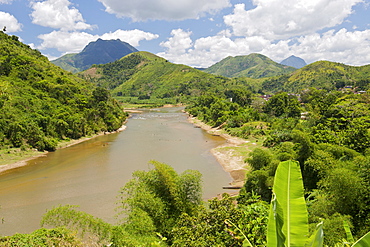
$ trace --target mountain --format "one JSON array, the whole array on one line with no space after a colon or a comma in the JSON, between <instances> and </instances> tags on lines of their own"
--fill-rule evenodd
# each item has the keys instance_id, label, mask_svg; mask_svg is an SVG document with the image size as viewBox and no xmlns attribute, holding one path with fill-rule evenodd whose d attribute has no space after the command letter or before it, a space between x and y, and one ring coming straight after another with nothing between
<instances>
[{"instance_id":1,"label":"mountain","mask_svg":"<svg viewBox=\"0 0 370 247\"><path fill-rule=\"evenodd\" d=\"M212 75L198 70L185 65L175 64L171 63L164 59L148 52L137 52L128 55L114 62L95 66L78 74L82 77L94 83L99 86L112 90L113 95L124 96L148 97L152 96L160 98L168 98L176 96L195 96L205 92L212 92L221 91L231 79L225 77Z\"/></svg>"},{"instance_id":2,"label":"mountain","mask_svg":"<svg viewBox=\"0 0 370 247\"><path fill-rule=\"evenodd\" d=\"M299 69L307 65L305 61L301 58L297 57L293 55L289 57L280 62L280 64L293 67Z\"/></svg>"},{"instance_id":3,"label":"mountain","mask_svg":"<svg viewBox=\"0 0 370 247\"><path fill-rule=\"evenodd\" d=\"M348 86L357 87L358 90L365 90L369 89L370 81L370 65L360 66L351 66L339 63L324 61L319 61L308 65L289 74L266 79L262 84L262 87L265 92L275 92L282 91L299 93L302 90L311 87L330 90L336 90Z\"/></svg>"},{"instance_id":4,"label":"mountain","mask_svg":"<svg viewBox=\"0 0 370 247\"><path fill-rule=\"evenodd\" d=\"M129 44L118 39L116 40L105 40L99 39L94 42L90 42L80 53L74 54L68 54L50 62L64 69L73 73L79 72L85 70L89 68L94 64L103 64L107 63L112 62L125 56L133 52L137 52L138 50Z\"/></svg>"},{"instance_id":5,"label":"mountain","mask_svg":"<svg viewBox=\"0 0 370 247\"><path fill-rule=\"evenodd\" d=\"M289 73L295 70L295 68L287 66L282 65L273 61L264 55L254 53L249 55L245 56L228 57L213 65L205 70L204 71L208 73L230 77L239 77L260 78L269 77Z\"/></svg>"},{"instance_id":6,"label":"mountain","mask_svg":"<svg viewBox=\"0 0 370 247\"><path fill-rule=\"evenodd\" d=\"M54 150L59 141L73 139L103 131L110 131L120 128L126 116L116 101L111 98L107 90L96 87L92 84L53 64L39 52L20 42L17 36L10 36L0 31L0 149L10 147L26 149L33 148L40 150Z\"/></svg>"}]
</instances>

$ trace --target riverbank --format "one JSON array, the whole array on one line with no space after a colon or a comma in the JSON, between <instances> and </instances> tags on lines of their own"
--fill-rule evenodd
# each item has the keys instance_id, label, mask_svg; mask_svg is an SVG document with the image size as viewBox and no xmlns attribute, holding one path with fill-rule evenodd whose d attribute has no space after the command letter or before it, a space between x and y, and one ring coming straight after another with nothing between
<instances>
[{"instance_id":1,"label":"riverbank","mask_svg":"<svg viewBox=\"0 0 370 247\"><path fill-rule=\"evenodd\" d=\"M47 155L48 152L46 151L41 152L34 149L25 151L18 148L12 148L14 149L4 150L0 154L0 174L4 173L10 170L25 166L28 164L28 161ZM111 134L121 132L126 129L126 125L125 127L126 120L123 125L118 130L110 132L101 132L91 136L83 137L79 139L59 142L56 150L69 147L103 135Z\"/></svg>"},{"instance_id":2,"label":"riverbank","mask_svg":"<svg viewBox=\"0 0 370 247\"><path fill-rule=\"evenodd\" d=\"M230 174L233 180L230 184L231 187L242 187L244 183L246 173L251 169L248 164L243 161L250 156L248 156L251 151L255 148L259 146L254 140L248 140L226 134L224 130L218 128L214 128L202 122L198 119L189 115L188 121L193 124L197 127L201 128L209 133L209 134L223 137L227 142L220 146L212 149L211 152L216 158L226 172Z\"/></svg>"}]
</instances>

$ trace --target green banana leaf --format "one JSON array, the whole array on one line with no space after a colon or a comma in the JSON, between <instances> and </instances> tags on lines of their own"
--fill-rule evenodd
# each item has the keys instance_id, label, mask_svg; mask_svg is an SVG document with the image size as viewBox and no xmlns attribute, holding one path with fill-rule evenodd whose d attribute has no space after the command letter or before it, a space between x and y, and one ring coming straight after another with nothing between
<instances>
[{"instance_id":1,"label":"green banana leaf","mask_svg":"<svg viewBox=\"0 0 370 247\"><path fill-rule=\"evenodd\" d=\"M283 211L281 207L276 198L275 194L273 192L273 197L270 206L269 218L268 222L267 233L267 246L285 247L285 236L282 230L284 223L283 215Z\"/></svg>"},{"instance_id":2,"label":"green banana leaf","mask_svg":"<svg viewBox=\"0 0 370 247\"><path fill-rule=\"evenodd\" d=\"M346 239L348 242L353 243L355 242L349 226L348 222L344 220L343 222L343 226L346 233L346 237L347 235Z\"/></svg>"},{"instance_id":3,"label":"green banana leaf","mask_svg":"<svg viewBox=\"0 0 370 247\"><path fill-rule=\"evenodd\" d=\"M370 232L369 232L366 234L355 243L351 246L354 247L369 247L370 245Z\"/></svg>"},{"instance_id":4,"label":"green banana leaf","mask_svg":"<svg viewBox=\"0 0 370 247\"><path fill-rule=\"evenodd\" d=\"M316 228L314 234L310 237L309 242L307 246L308 247L322 247L323 245L324 236L323 227L323 221L316 226Z\"/></svg>"},{"instance_id":5,"label":"green banana leaf","mask_svg":"<svg viewBox=\"0 0 370 247\"><path fill-rule=\"evenodd\" d=\"M282 209L282 215L283 223L282 230L285 236L285 246L292 247L296 246L299 247L305 246L307 242L308 232L308 215L305 201L302 177L299 163L295 161L285 161L280 163L276 171L273 190L276 196L276 200ZM275 245L267 245L270 246L277 246Z\"/></svg>"}]
</instances>

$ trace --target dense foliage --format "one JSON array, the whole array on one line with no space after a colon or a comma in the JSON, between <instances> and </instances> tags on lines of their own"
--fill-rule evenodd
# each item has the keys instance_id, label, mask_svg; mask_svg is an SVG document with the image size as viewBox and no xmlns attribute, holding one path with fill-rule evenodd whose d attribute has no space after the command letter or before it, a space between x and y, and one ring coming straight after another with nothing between
<instances>
[{"instance_id":1,"label":"dense foliage","mask_svg":"<svg viewBox=\"0 0 370 247\"><path fill-rule=\"evenodd\" d=\"M214 95L204 95L187 108L188 112L213 126L221 127L230 134L246 138L253 136L263 142L263 148L255 148L246 160L253 170L247 174L245 185L241 193L240 198L248 199L252 194L258 194L266 201L271 201L271 189L276 168L279 162L287 160L298 160L302 169L308 203L309 221L313 226L325 218L323 226L327 236L325 241L328 245L333 245L346 236L341 223L346 219L350 222L356 236L362 235L370 229L369 219L370 213L370 182L368 172L370 140L369 95L365 94L344 93L335 91L331 92L312 88L301 93L301 103L296 96L285 93L278 93L261 105L260 98L252 98L251 103L243 106L235 102L231 102L227 97L221 98Z\"/></svg>"},{"instance_id":2,"label":"dense foliage","mask_svg":"<svg viewBox=\"0 0 370 247\"><path fill-rule=\"evenodd\" d=\"M356 67L343 64L326 61L319 61L308 65L289 74L269 78L264 81L262 85L262 89L264 92L275 93L281 91L296 93L298 93L305 89L312 87L328 90L336 90L347 86L351 86L358 91L370 89L369 88L370 65Z\"/></svg>"},{"instance_id":3,"label":"dense foliage","mask_svg":"<svg viewBox=\"0 0 370 247\"><path fill-rule=\"evenodd\" d=\"M59 247L80 247L84 246L78 238L76 238L75 233L65 228L61 228L49 229L42 228L37 230L30 234L16 234L12 236L8 237L0 237L0 246L5 247L25 247L29 246L46 247L52 246Z\"/></svg>"},{"instance_id":4,"label":"dense foliage","mask_svg":"<svg viewBox=\"0 0 370 247\"><path fill-rule=\"evenodd\" d=\"M262 78L280 75L290 73L296 70L295 68L277 63L273 61L267 57L261 54L254 54L256 53L245 56L240 56L232 57L230 56L226 58L206 69L204 71L211 74L220 75L228 77L243 77L258 78Z\"/></svg>"},{"instance_id":5,"label":"dense foliage","mask_svg":"<svg viewBox=\"0 0 370 247\"><path fill-rule=\"evenodd\" d=\"M175 64L171 63L166 60L148 52L138 52L129 55L115 62L103 65L99 65L81 73L81 77L85 78L102 87L112 90L113 95L119 96L138 97L143 99L156 98L185 98L193 96L199 96L205 92L210 91L217 93L224 91L227 85L244 83L244 79L236 80L231 80L225 77L211 75L193 68L183 65Z\"/></svg>"},{"instance_id":6,"label":"dense foliage","mask_svg":"<svg viewBox=\"0 0 370 247\"><path fill-rule=\"evenodd\" d=\"M27 148L31 147L40 150L54 150L59 140L73 139L103 131L112 131L120 128L126 116L116 101L111 98L107 89L99 88L67 72L52 64L39 52L18 41L17 36L9 36L0 31L0 148L15 147Z\"/></svg>"}]
</instances>

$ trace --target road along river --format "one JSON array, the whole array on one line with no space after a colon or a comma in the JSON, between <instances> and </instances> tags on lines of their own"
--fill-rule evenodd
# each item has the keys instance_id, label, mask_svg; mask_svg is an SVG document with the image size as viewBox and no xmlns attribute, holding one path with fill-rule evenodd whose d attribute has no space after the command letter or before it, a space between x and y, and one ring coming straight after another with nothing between
<instances>
[{"instance_id":1,"label":"road along river","mask_svg":"<svg viewBox=\"0 0 370 247\"><path fill-rule=\"evenodd\" d=\"M224 139L218 136L212 136L201 129L195 127L187 121L187 115L181 112L182 108L176 107L174 108L162 108L145 111L141 113L134 113L127 123L127 129L120 133L104 135L76 145L50 153L45 156L29 161L27 166L11 170L0 175L0 219L4 218L4 223L0 225L0 235L11 235L17 232L22 233L28 233L40 227L39 223L43 214L49 209L55 206L68 204L77 205L84 211L111 223L115 223L116 206L118 191L131 177L132 172L136 170L149 170L148 162L153 159L172 166L180 173L188 169L197 169L203 174L203 191L204 199L208 199L222 193L222 187L232 181L230 175L224 171L214 156L210 153L211 149L225 143Z\"/></svg>"}]
</instances>

